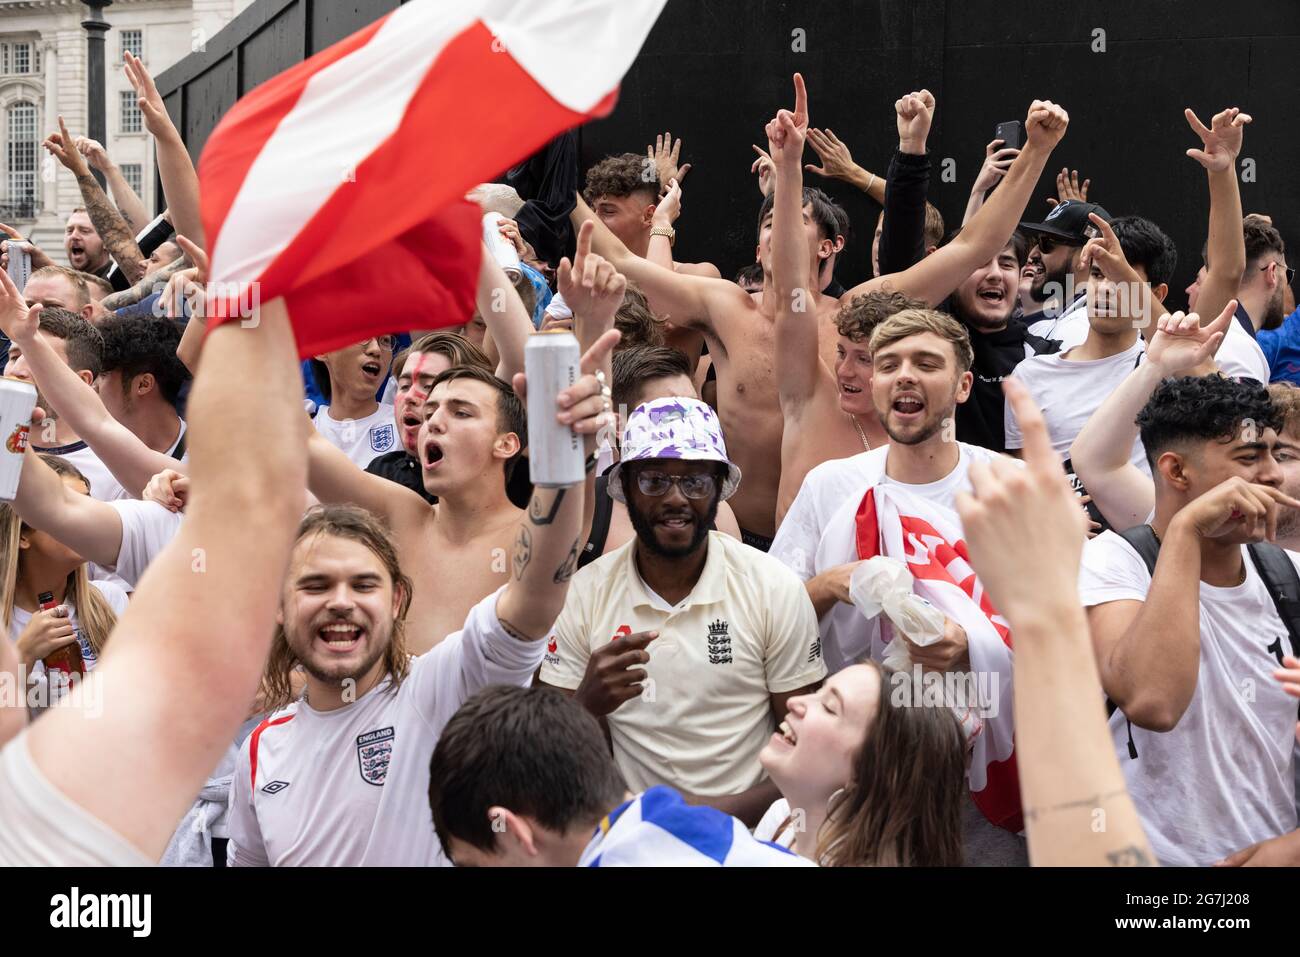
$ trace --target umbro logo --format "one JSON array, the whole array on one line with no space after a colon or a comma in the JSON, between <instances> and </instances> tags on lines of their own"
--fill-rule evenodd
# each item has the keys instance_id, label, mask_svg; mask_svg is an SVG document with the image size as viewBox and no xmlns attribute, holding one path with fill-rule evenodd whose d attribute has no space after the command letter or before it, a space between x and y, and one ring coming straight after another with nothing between
<instances>
[{"instance_id":1,"label":"umbro logo","mask_svg":"<svg viewBox=\"0 0 1300 957\"><path fill-rule=\"evenodd\" d=\"M281 791L289 786L289 782L277 780L269 783L261 789L264 793L275 794Z\"/></svg>"}]
</instances>

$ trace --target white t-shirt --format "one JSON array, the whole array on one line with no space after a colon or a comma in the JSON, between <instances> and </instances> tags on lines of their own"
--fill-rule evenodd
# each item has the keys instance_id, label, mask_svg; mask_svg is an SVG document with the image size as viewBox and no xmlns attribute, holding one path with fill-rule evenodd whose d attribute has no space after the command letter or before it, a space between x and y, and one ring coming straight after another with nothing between
<instances>
[{"instance_id":1,"label":"white t-shirt","mask_svg":"<svg viewBox=\"0 0 1300 957\"><path fill-rule=\"evenodd\" d=\"M830 567L856 560L856 555L823 555L820 548L822 537L836 513L848 507L855 508L865 494L873 477L880 474L882 483L894 481L883 475L890 447L886 446L850 457L824 462L809 471L768 552L806 581ZM831 674L860 659L869 652L870 633L860 612L852 605L837 603L820 619L822 653ZM955 468L941 480L923 485L898 484L911 493L955 511L954 501L957 491L970 490L967 476L971 461L1012 460L985 448L959 443L959 459Z\"/></svg>"},{"instance_id":2,"label":"white t-shirt","mask_svg":"<svg viewBox=\"0 0 1300 957\"><path fill-rule=\"evenodd\" d=\"M1011 375L1024 384L1043 413L1053 447L1064 461L1068 460L1071 445L1100 405L1134 370L1145 351L1145 345L1140 336L1131 347L1113 356L1101 359L1078 361L1067 358L1065 353L1037 355L1022 361ZM1009 403L1005 410L1005 444L1008 449L1023 448L1021 431ZM1141 440L1136 439L1130 457L1130 462L1149 476L1150 472Z\"/></svg>"},{"instance_id":3,"label":"white t-shirt","mask_svg":"<svg viewBox=\"0 0 1300 957\"><path fill-rule=\"evenodd\" d=\"M1264 385L1268 384L1270 376L1268 361L1260 345L1242 326L1234 315L1215 356L1215 360L1224 376L1231 378L1252 378Z\"/></svg>"},{"instance_id":4,"label":"white t-shirt","mask_svg":"<svg viewBox=\"0 0 1300 957\"><path fill-rule=\"evenodd\" d=\"M166 546L179 530L183 517L180 513L174 513L156 502L129 499L108 503L118 512L122 527L122 541L114 571L133 589L150 563Z\"/></svg>"},{"instance_id":5,"label":"white t-shirt","mask_svg":"<svg viewBox=\"0 0 1300 957\"><path fill-rule=\"evenodd\" d=\"M462 630L451 635L427 653L413 660L407 677L395 692L388 679L351 704L329 712L317 712L304 701L296 701L263 721L241 747L230 799L228 860L232 866L345 866L368 865L427 866L448 864L433 828L428 799L430 757L442 729L467 698L489 685L528 686L544 652L545 642L522 642L506 633L496 616L496 604L503 587L473 607Z\"/></svg>"},{"instance_id":6,"label":"white t-shirt","mask_svg":"<svg viewBox=\"0 0 1300 957\"><path fill-rule=\"evenodd\" d=\"M78 867L101 866L146 867L156 864L124 838L68 797L48 780L31 758L26 733L21 733L0 749L0 822L0 866L74 866Z\"/></svg>"},{"instance_id":7,"label":"white t-shirt","mask_svg":"<svg viewBox=\"0 0 1300 957\"><path fill-rule=\"evenodd\" d=\"M620 635L656 630L660 636L648 645L647 675L653 691L626 701L606 717L615 760L628 786L636 792L661 784L708 796L739 794L767 777L757 758L775 728L770 695L794 691L825 677L814 610L802 583L775 559L720 532L709 532L705 565L691 593L674 608L645 585L635 566L636 538L577 572L549 641L539 680L570 691L579 687L592 653Z\"/></svg>"},{"instance_id":8,"label":"white t-shirt","mask_svg":"<svg viewBox=\"0 0 1300 957\"><path fill-rule=\"evenodd\" d=\"M1267 589L1243 545L1246 581L1237 587L1217 587L1200 582L1200 658L1196 690L1177 727L1163 734L1131 727L1138 758L1129 757L1129 723L1118 709L1109 724L1129 791L1157 857L1163 865L1209 865L1244 847L1294 830L1297 826L1294 763L1297 706L1271 674L1280 664L1270 647L1277 643L1289 653L1287 633ZM1138 553L1118 535L1108 530L1085 545L1080 580L1080 598L1085 607L1121 600L1145 601L1152 579ZM1287 553L1300 568L1300 554Z\"/></svg>"},{"instance_id":9,"label":"white t-shirt","mask_svg":"<svg viewBox=\"0 0 1300 957\"><path fill-rule=\"evenodd\" d=\"M1029 332L1040 337L1060 341L1062 353L1083 343L1090 332L1087 309L1087 295L1080 295L1056 317L1041 319L1032 323L1027 327Z\"/></svg>"},{"instance_id":10,"label":"white t-shirt","mask_svg":"<svg viewBox=\"0 0 1300 957\"><path fill-rule=\"evenodd\" d=\"M131 498L104 463L84 441L77 442L56 448L36 449L38 453L57 455L76 467L89 481L91 497L106 502Z\"/></svg>"},{"instance_id":11,"label":"white t-shirt","mask_svg":"<svg viewBox=\"0 0 1300 957\"><path fill-rule=\"evenodd\" d=\"M794 826L788 826L778 834L778 830L791 816L789 801L783 797L776 800L766 811L753 831L754 837L758 840L776 844L787 849L793 849L797 834Z\"/></svg>"},{"instance_id":12,"label":"white t-shirt","mask_svg":"<svg viewBox=\"0 0 1300 957\"><path fill-rule=\"evenodd\" d=\"M374 413L361 419L335 420L330 415L328 406L320 406L313 419L316 429L332 444L341 450L360 468L365 469L373 459L398 447L393 405L380 403Z\"/></svg>"},{"instance_id":13,"label":"white t-shirt","mask_svg":"<svg viewBox=\"0 0 1300 957\"><path fill-rule=\"evenodd\" d=\"M98 591L107 602L116 616L120 617L126 610L128 603L127 593L120 587L110 582L99 580L92 580L89 584ZM65 597L64 603L68 611L68 621L77 632L86 672L93 670L97 665L98 657L88 640L80 635L77 611L69 596ZM9 635L10 640L16 641L31 620L34 613L15 606L11 609ZM39 659L33 665L28 679L35 683L47 682L45 665Z\"/></svg>"}]
</instances>

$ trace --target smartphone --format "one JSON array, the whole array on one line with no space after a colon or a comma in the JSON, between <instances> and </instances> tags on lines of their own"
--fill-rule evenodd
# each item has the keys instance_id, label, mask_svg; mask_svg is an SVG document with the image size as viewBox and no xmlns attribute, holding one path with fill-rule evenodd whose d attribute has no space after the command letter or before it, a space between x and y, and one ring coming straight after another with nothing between
<instances>
[{"instance_id":1,"label":"smartphone","mask_svg":"<svg viewBox=\"0 0 1300 957\"><path fill-rule=\"evenodd\" d=\"M1000 148L1012 148L1019 149L1023 144L1023 127L1019 120L1000 123L995 128L995 139L1004 140Z\"/></svg>"},{"instance_id":2,"label":"smartphone","mask_svg":"<svg viewBox=\"0 0 1300 957\"><path fill-rule=\"evenodd\" d=\"M25 243L11 239L6 247L9 254L8 265L8 274L21 294L31 273L31 258L30 247Z\"/></svg>"}]
</instances>

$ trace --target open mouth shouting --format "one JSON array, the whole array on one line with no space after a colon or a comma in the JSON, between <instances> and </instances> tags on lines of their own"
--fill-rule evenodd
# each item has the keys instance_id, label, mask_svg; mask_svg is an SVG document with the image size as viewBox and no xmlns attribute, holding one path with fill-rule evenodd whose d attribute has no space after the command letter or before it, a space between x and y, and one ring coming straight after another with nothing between
<instances>
[{"instance_id":1,"label":"open mouth shouting","mask_svg":"<svg viewBox=\"0 0 1300 957\"><path fill-rule=\"evenodd\" d=\"M981 301L996 307L1001 307L1006 301L1006 293L1002 286L998 285L984 288L977 291L977 296Z\"/></svg>"},{"instance_id":2,"label":"open mouth shouting","mask_svg":"<svg viewBox=\"0 0 1300 957\"><path fill-rule=\"evenodd\" d=\"M362 364L361 371L367 378L377 383L383 372L383 367L378 361L370 360Z\"/></svg>"},{"instance_id":3,"label":"open mouth shouting","mask_svg":"<svg viewBox=\"0 0 1300 957\"><path fill-rule=\"evenodd\" d=\"M362 643L366 633L365 628L351 621L333 621L319 628L316 634L316 639L323 647L328 654L335 655L347 654L357 649Z\"/></svg>"},{"instance_id":4,"label":"open mouth shouting","mask_svg":"<svg viewBox=\"0 0 1300 957\"><path fill-rule=\"evenodd\" d=\"M425 446L421 460L424 471L429 472L436 470L440 465L444 458L444 451L438 442L434 440L430 440Z\"/></svg>"},{"instance_id":5,"label":"open mouth shouting","mask_svg":"<svg viewBox=\"0 0 1300 957\"><path fill-rule=\"evenodd\" d=\"M75 267L79 269L87 263L87 257L85 248L82 242L74 239L69 241L67 245L67 253L71 264Z\"/></svg>"},{"instance_id":6,"label":"open mouth shouting","mask_svg":"<svg viewBox=\"0 0 1300 957\"><path fill-rule=\"evenodd\" d=\"M890 406L891 412L896 418L908 423L920 421L925 411L925 402L920 394L913 392L904 392L896 395L893 399Z\"/></svg>"}]
</instances>

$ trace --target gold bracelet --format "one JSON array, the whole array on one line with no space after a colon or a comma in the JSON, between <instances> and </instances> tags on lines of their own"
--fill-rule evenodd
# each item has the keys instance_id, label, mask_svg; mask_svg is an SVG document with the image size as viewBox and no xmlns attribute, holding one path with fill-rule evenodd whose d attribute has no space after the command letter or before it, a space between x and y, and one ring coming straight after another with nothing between
<instances>
[{"instance_id":1,"label":"gold bracelet","mask_svg":"<svg viewBox=\"0 0 1300 957\"><path fill-rule=\"evenodd\" d=\"M675 245L675 230L671 227L653 227L651 233L651 237L658 236L662 236L668 238L670 242L670 249Z\"/></svg>"}]
</instances>

